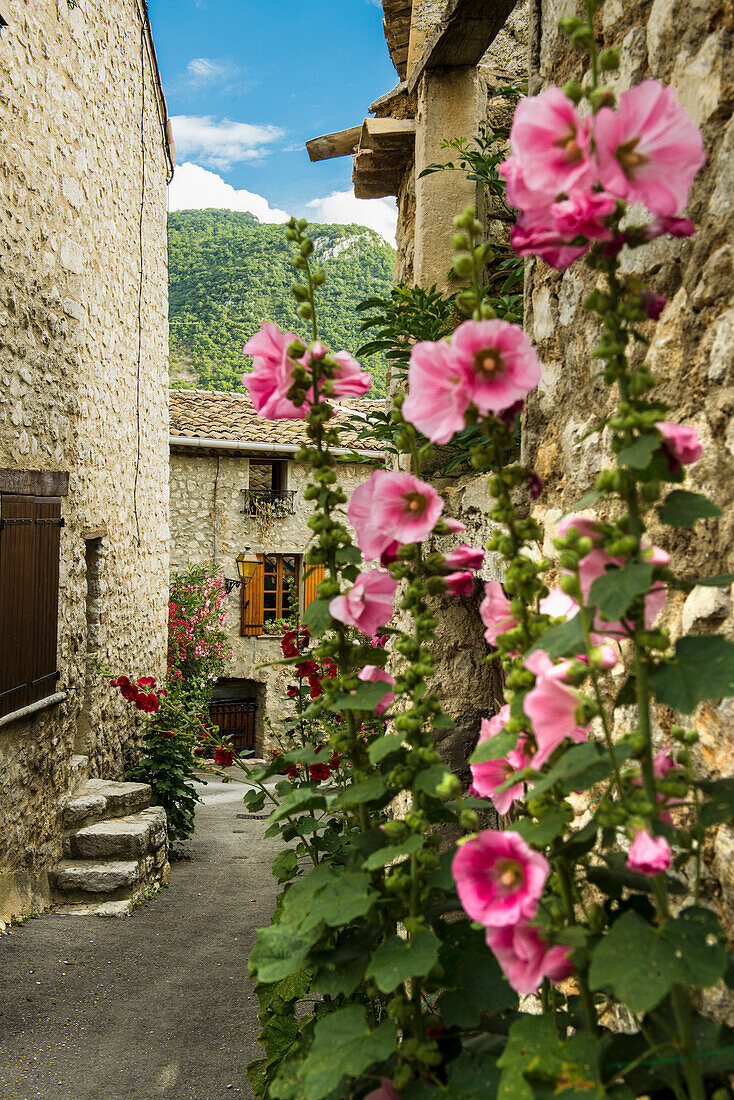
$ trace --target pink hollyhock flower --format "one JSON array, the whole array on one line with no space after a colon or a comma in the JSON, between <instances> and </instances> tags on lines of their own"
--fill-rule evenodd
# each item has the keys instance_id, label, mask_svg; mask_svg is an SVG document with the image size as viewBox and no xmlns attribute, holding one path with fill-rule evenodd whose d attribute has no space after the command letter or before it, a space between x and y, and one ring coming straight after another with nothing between
<instances>
[{"instance_id":1,"label":"pink hollyhock flower","mask_svg":"<svg viewBox=\"0 0 734 1100\"><path fill-rule=\"evenodd\" d=\"M577 601L565 593L558 586L551 589L546 597L542 598L539 602L539 608L540 612L553 618L562 618L566 620L570 619L578 612L579 608Z\"/></svg>"},{"instance_id":2,"label":"pink hollyhock flower","mask_svg":"<svg viewBox=\"0 0 734 1100\"><path fill-rule=\"evenodd\" d=\"M362 668L358 674L358 679L365 682L376 682L383 681L391 686L395 686L395 680L388 672L377 666L367 665ZM375 706L375 712L378 716L381 715L395 698L395 692L388 691L383 697L381 701Z\"/></svg>"},{"instance_id":3,"label":"pink hollyhock flower","mask_svg":"<svg viewBox=\"0 0 734 1100\"><path fill-rule=\"evenodd\" d=\"M383 1077L379 1088L372 1091L366 1095L365 1100L401 1100L402 1094L395 1087L391 1081Z\"/></svg>"},{"instance_id":4,"label":"pink hollyhock flower","mask_svg":"<svg viewBox=\"0 0 734 1100\"><path fill-rule=\"evenodd\" d=\"M252 372L243 375L243 387L248 390L254 407L259 416L270 419L290 418L303 420L307 413L307 405L295 406L286 396L293 384L293 372L296 364L287 356L287 349L297 338L293 333L281 333L276 325L263 323L261 330L248 340L243 349L244 353L253 356L254 368Z\"/></svg>"},{"instance_id":5,"label":"pink hollyhock flower","mask_svg":"<svg viewBox=\"0 0 734 1100\"><path fill-rule=\"evenodd\" d=\"M655 218L643 231L644 239L649 242L663 235L669 235L675 238L686 238L694 236L696 232L695 222L685 218L663 216Z\"/></svg>"},{"instance_id":6,"label":"pink hollyhock flower","mask_svg":"<svg viewBox=\"0 0 734 1100\"><path fill-rule=\"evenodd\" d=\"M527 211L546 206L555 199L558 192L552 188L548 189L532 189L527 185L521 164L517 156L510 156L498 166L498 174L505 179L506 187L506 199L509 205L523 211Z\"/></svg>"},{"instance_id":7,"label":"pink hollyhock flower","mask_svg":"<svg viewBox=\"0 0 734 1100\"><path fill-rule=\"evenodd\" d=\"M545 977L555 983L562 981L572 973L574 968L569 958L570 948L560 945L549 947L547 941L543 940L537 928L527 924L517 924L512 927L488 928L486 932L486 942L495 955L512 988L521 995L530 995L536 991Z\"/></svg>"},{"instance_id":8,"label":"pink hollyhock flower","mask_svg":"<svg viewBox=\"0 0 734 1100\"><path fill-rule=\"evenodd\" d=\"M443 510L444 502L433 487L407 472L388 472L379 470L354 490L348 510L348 518L355 530L360 548L368 560L377 558L395 541L404 544L420 542L432 531Z\"/></svg>"},{"instance_id":9,"label":"pink hollyhock flower","mask_svg":"<svg viewBox=\"0 0 734 1100\"><path fill-rule=\"evenodd\" d=\"M616 201L608 195L595 192L574 192L566 198L545 207L541 207L527 211L520 216L511 232L511 245L520 256L537 255L555 269L567 268L588 249L589 244L578 244L578 237L584 237L588 240L612 240L612 231L604 222L616 210Z\"/></svg>"},{"instance_id":10,"label":"pink hollyhock flower","mask_svg":"<svg viewBox=\"0 0 734 1100\"><path fill-rule=\"evenodd\" d=\"M449 574L444 578L447 584L447 591L450 596L471 596L474 591L474 577L472 573L468 571L461 571Z\"/></svg>"},{"instance_id":11,"label":"pink hollyhock flower","mask_svg":"<svg viewBox=\"0 0 734 1100\"><path fill-rule=\"evenodd\" d=\"M612 557L601 549L594 549L582 559L579 565L579 578L584 602L588 603L591 587L595 580L606 573L610 566L622 567L627 561L622 557ZM646 629L650 628L665 605L667 598L665 589L662 583L656 583L644 598L644 621ZM598 635L620 634L625 633L625 627L619 622L608 622L600 616L594 625ZM670 555L660 548L652 547L645 559L656 567L661 567L670 563Z\"/></svg>"},{"instance_id":12,"label":"pink hollyhock flower","mask_svg":"<svg viewBox=\"0 0 734 1100\"><path fill-rule=\"evenodd\" d=\"M558 87L551 87L539 95L522 99L517 106L510 135L511 152L517 160L512 172L517 176L517 168L522 172L522 186L531 190L549 193L553 196L589 187L596 181L596 169L591 154L591 142L589 121L579 116L574 105ZM515 179L513 197L518 199L520 190L519 180Z\"/></svg>"},{"instance_id":13,"label":"pink hollyhock flower","mask_svg":"<svg viewBox=\"0 0 734 1100\"><path fill-rule=\"evenodd\" d=\"M451 517L444 517L442 521L449 531L449 533L462 533L467 530L466 525L459 521Z\"/></svg>"},{"instance_id":14,"label":"pink hollyhock flower","mask_svg":"<svg viewBox=\"0 0 734 1100\"><path fill-rule=\"evenodd\" d=\"M572 514L562 518L558 525L557 532L559 537L566 537L570 528L574 528L582 538L588 537L595 543L600 542L603 536L600 530L598 521L579 514Z\"/></svg>"},{"instance_id":15,"label":"pink hollyhock flower","mask_svg":"<svg viewBox=\"0 0 734 1100\"><path fill-rule=\"evenodd\" d=\"M490 798L499 814L506 814L515 801L522 797L525 785L521 782L504 791L497 793L497 787L501 786L514 773L524 768L530 761L525 752L527 745L526 739L521 736L515 749L509 751L506 756L479 764L470 764L473 780L472 785L477 796ZM482 719L478 744L485 742L501 732L510 717L509 706L505 704L498 713L490 719Z\"/></svg>"},{"instance_id":16,"label":"pink hollyhock flower","mask_svg":"<svg viewBox=\"0 0 734 1100\"><path fill-rule=\"evenodd\" d=\"M456 548L445 556L444 560L446 564L452 567L464 568L474 570L481 568L485 555L485 551L481 549L477 549L465 544L461 544Z\"/></svg>"},{"instance_id":17,"label":"pink hollyhock flower","mask_svg":"<svg viewBox=\"0 0 734 1100\"><path fill-rule=\"evenodd\" d=\"M380 565L384 568L388 568L390 564L391 564L398 559L398 552L400 548L400 544L397 540L393 540L381 551L379 558Z\"/></svg>"},{"instance_id":18,"label":"pink hollyhock flower","mask_svg":"<svg viewBox=\"0 0 734 1100\"><path fill-rule=\"evenodd\" d=\"M464 321L451 336L451 347L458 363L468 378L470 400L483 415L502 412L536 387L541 378L541 367L536 353L526 334L519 326L500 320Z\"/></svg>"},{"instance_id":19,"label":"pink hollyhock flower","mask_svg":"<svg viewBox=\"0 0 734 1100\"><path fill-rule=\"evenodd\" d=\"M495 646L499 635L517 626L517 622L512 615L510 603L500 583L494 580L485 583L485 597L482 601L479 608L480 616L486 628L484 636L490 645Z\"/></svg>"},{"instance_id":20,"label":"pink hollyhock flower","mask_svg":"<svg viewBox=\"0 0 734 1100\"><path fill-rule=\"evenodd\" d=\"M368 392L371 386L371 377L369 373L362 371L360 364L345 351L336 352L332 357L339 365L334 371L334 376L331 384L333 397L360 396Z\"/></svg>"},{"instance_id":21,"label":"pink hollyhock flower","mask_svg":"<svg viewBox=\"0 0 734 1100\"><path fill-rule=\"evenodd\" d=\"M659 421L654 424L663 438L663 446L671 464L678 466L673 472L677 473L681 465L695 464L701 457L704 449L698 439L698 433L695 427L676 424L664 421Z\"/></svg>"},{"instance_id":22,"label":"pink hollyhock flower","mask_svg":"<svg viewBox=\"0 0 734 1100\"><path fill-rule=\"evenodd\" d=\"M656 321L660 318L667 303L667 298L644 287L640 294L640 301L643 309L648 319Z\"/></svg>"},{"instance_id":23,"label":"pink hollyhock flower","mask_svg":"<svg viewBox=\"0 0 734 1100\"><path fill-rule=\"evenodd\" d=\"M536 675L536 683L523 700L523 709L531 722L538 749L529 763L535 768L540 768L560 744L568 738L576 742L585 741L590 727L579 727L577 719L577 713L581 700L580 695L563 681L569 669L567 661L555 666L544 652L537 650L529 655L524 662L526 668Z\"/></svg>"},{"instance_id":24,"label":"pink hollyhock flower","mask_svg":"<svg viewBox=\"0 0 734 1100\"><path fill-rule=\"evenodd\" d=\"M650 876L667 871L671 864L671 852L667 840L663 837L654 837L646 830L641 830L636 836L630 848L627 861L627 867L631 870Z\"/></svg>"},{"instance_id":25,"label":"pink hollyhock flower","mask_svg":"<svg viewBox=\"0 0 734 1100\"><path fill-rule=\"evenodd\" d=\"M701 131L677 101L675 90L654 80L646 80L620 94L616 111L606 107L599 110L594 123L594 134L599 167L599 180L608 191L632 203L643 202L653 214L668 216L677 214L686 204L691 183L705 160Z\"/></svg>"},{"instance_id":26,"label":"pink hollyhock flower","mask_svg":"<svg viewBox=\"0 0 734 1100\"><path fill-rule=\"evenodd\" d=\"M471 400L470 391L471 373L467 371L466 366L458 362L449 345L442 341L436 342L422 341L412 348L408 373L409 393L402 406L402 415L433 442L444 444L465 427L464 415Z\"/></svg>"},{"instance_id":27,"label":"pink hollyhock flower","mask_svg":"<svg viewBox=\"0 0 734 1100\"><path fill-rule=\"evenodd\" d=\"M329 605L330 614L340 622L353 626L370 638L377 632L377 628L385 625L393 615L393 601L397 587L397 582L387 574L379 570L358 574L354 584L347 593L334 598Z\"/></svg>"},{"instance_id":28,"label":"pink hollyhock flower","mask_svg":"<svg viewBox=\"0 0 734 1100\"><path fill-rule=\"evenodd\" d=\"M486 926L499 927L511 926L534 917L550 867L548 861L540 854L532 850L518 833L511 831L503 832L486 830L459 846L452 863L452 872L461 904L471 919L478 921Z\"/></svg>"}]
</instances>

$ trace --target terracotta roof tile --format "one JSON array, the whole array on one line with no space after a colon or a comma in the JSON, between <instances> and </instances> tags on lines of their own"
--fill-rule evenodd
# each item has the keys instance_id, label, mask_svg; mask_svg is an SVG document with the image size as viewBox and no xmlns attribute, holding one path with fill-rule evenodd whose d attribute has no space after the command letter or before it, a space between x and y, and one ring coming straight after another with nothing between
<instances>
[{"instance_id":1,"label":"terracotta roof tile","mask_svg":"<svg viewBox=\"0 0 734 1100\"><path fill-rule=\"evenodd\" d=\"M176 436L244 442L271 443L275 451L281 445L296 445L307 441L303 423L299 420L270 420L257 416L248 394L184 389L170 391L170 436L173 445ZM336 416L340 420L357 408L366 412L384 408L384 399L339 402ZM342 445L346 447L355 445L360 450L374 451L376 456L383 451L381 442L362 439L355 443L356 435L355 431L347 430L342 433Z\"/></svg>"}]
</instances>

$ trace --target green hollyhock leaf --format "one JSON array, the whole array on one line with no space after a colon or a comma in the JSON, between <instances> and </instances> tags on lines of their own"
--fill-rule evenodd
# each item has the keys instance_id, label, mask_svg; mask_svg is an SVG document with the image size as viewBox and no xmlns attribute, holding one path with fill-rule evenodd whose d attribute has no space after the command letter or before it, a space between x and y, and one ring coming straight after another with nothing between
<instances>
[{"instance_id":1,"label":"green hollyhock leaf","mask_svg":"<svg viewBox=\"0 0 734 1100\"><path fill-rule=\"evenodd\" d=\"M330 600L315 599L311 602L303 613L302 620L303 624L308 627L310 634L314 637L319 637L325 633L332 625L332 617L329 611Z\"/></svg>"},{"instance_id":2,"label":"green hollyhock leaf","mask_svg":"<svg viewBox=\"0 0 734 1100\"><path fill-rule=\"evenodd\" d=\"M445 1096L447 1100L485 1100L496 1095L499 1086L500 1074L496 1060L490 1055L480 1055L473 1057L465 1051L451 1065L445 1092L436 1093L437 1096Z\"/></svg>"},{"instance_id":3,"label":"green hollyhock leaf","mask_svg":"<svg viewBox=\"0 0 734 1100\"><path fill-rule=\"evenodd\" d=\"M622 449L617 456L619 465L641 470L646 468L649 464L653 454L658 450L662 442L658 435L642 435L633 444Z\"/></svg>"},{"instance_id":4,"label":"green hollyhock leaf","mask_svg":"<svg viewBox=\"0 0 734 1100\"><path fill-rule=\"evenodd\" d=\"M374 776L364 781L351 785L339 795L334 804L335 808L341 809L381 799L384 795L386 790L385 782L378 776Z\"/></svg>"},{"instance_id":5,"label":"green hollyhock leaf","mask_svg":"<svg viewBox=\"0 0 734 1100\"><path fill-rule=\"evenodd\" d=\"M333 927L348 923L366 914L378 896L370 887L370 875L359 872L345 872L340 874L332 874L330 880L313 895L310 908L305 911L301 910L301 918L298 923L299 930L308 932L323 922Z\"/></svg>"},{"instance_id":6,"label":"green hollyhock leaf","mask_svg":"<svg viewBox=\"0 0 734 1100\"><path fill-rule=\"evenodd\" d=\"M673 658L657 667L651 675L651 682L657 701L681 713L692 713L700 702L707 699L734 696L734 644L718 634L698 637L683 636L676 644Z\"/></svg>"},{"instance_id":7,"label":"green hollyhock leaf","mask_svg":"<svg viewBox=\"0 0 734 1100\"><path fill-rule=\"evenodd\" d=\"M502 731L494 736L479 743L469 759L470 764L478 764L504 757L510 751L516 747L519 734Z\"/></svg>"},{"instance_id":8,"label":"green hollyhock leaf","mask_svg":"<svg viewBox=\"0 0 734 1100\"><path fill-rule=\"evenodd\" d=\"M452 729L456 728L456 723L448 714L440 714L435 716L432 721L433 728L438 729Z\"/></svg>"},{"instance_id":9,"label":"green hollyhock leaf","mask_svg":"<svg viewBox=\"0 0 734 1100\"><path fill-rule=\"evenodd\" d=\"M368 755L371 763L375 764L379 763L389 755L398 751L404 747L404 739L402 734L397 733L395 734L384 734L372 742L368 748Z\"/></svg>"},{"instance_id":10,"label":"green hollyhock leaf","mask_svg":"<svg viewBox=\"0 0 734 1100\"><path fill-rule=\"evenodd\" d=\"M336 552L336 559L339 564L346 564L361 565L363 560L361 552L356 546L347 545L339 548Z\"/></svg>"},{"instance_id":11,"label":"green hollyhock leaf","mask_svg":"<svg viewBox=\"0 0 734 1100\"><path fill-rule=\"evenodd\" d=\"M453 779L453 773L444 765L440 764L436 764L418 773L414 781L413 789L435 797L439 797L438 793L444 783L448 780Z\"/></svg>"},{"instance_id":12,"label":"green hollyhock leaf","mask_svg":"<svg viewBox=\"0 0 734 1100\"><path fill-rule=\"evenodd\" d=\"M519 833L528 844L535 847L542 847L552 842L563 830L566 824L573 819L573 811L570 806L549 809L538 822L527 817L521 818L512 825L513 830Z\"/></svg>"},{"instance_id":13,"label":"green hollyhock leaf","mask_svg":"<svg viewBox=\"0 0 734 1100\"><path fill-rule=\"evenodd\" d=\"M690 906L680 912L676 918L665 925L662 931L663 936L671 946L675 954L678 980L687 985L706 988L716 983L727 970L727 949L726 938L715 912L702 907Z\"/></svg>"},{"instance_id":14,"label":"green hollyhock leaf","mask_svg":"<svg viewBox=\"0 0 734 1100\"><path fill-rule=\"evenodd\" d=\"M652 582L653 566L647 563L639 562L631 562L621 568L612 568L593 582L589 594L589 602L597 606L603 618L610 622L618 621L629 608L635 598L647 592Z\"/></svg>"},{"instance_id":15,"label":"green hollyhock leaf","mask_svg":"<svg viewBox=\"0 0 734 1100\"><path fill-rule=\"evenodd\" d=\"M564 518L584 510L597 500L603 495L601 491L597 490L592 490L583 496L579 501L575 503L569 511L564 514Z\"/></svg>"},{"instance_id":16,"label":"green hollyhock leaf","mask_svg":"<svg viewBox=\"0 0 734 1100\"><path fill-rule=\"evenodd\" d=\"M344 710L363 711L373 711L391 689L392 685L384 680L374 682L362 682L357 689L351 692L338 693L331 702L328 709L335 712L340 712Z\"/></svg>"},{"instance_id":17,"label":"green hollyhock leaf","mask_svg":"<svg viewBox=\"0 0 734 1100\"><path fill-rule=\"evenodd\" d=\"M369 855L363 864L365 870L372 871L393 863L401 862L421 848L425 842L425 838L420 835L412 835L404 843L386 846L379 849Z\"/></svg>"},{"instance_id":18,"label":"green hollyhock leaf","mask_svg":"<svg viewBox=\"0 0 734 1100\"><path fill-rule=\"evenodd\" d=\"M552 788L555 784L559 784L564 795L573 791L587 789L607 777L613 768L608 753L591 741L570 747L548 773L539 777L533 788L533 798ZM618 764L624 762L630 752L629 746L622 744L615 746L615 757Z\"/></svg>"},{"instance_id":19,"label":"green hollyhock leaf","mask_svg":"<svg viewBox=\"0 0 734 1100\"><path fill-rule=\"evenodd\" d=\"M577 614L572 619L549 628L531 648L530 652L540 649L545 652L553 659L574 655L584 649L585 640L581 616Z\"/></svg>"},{"instance_id":20,"label":"green hollyhock leaf","mask_svg":"<svg viewBox=\"0 0 734 1100\"><path fill-rule=\"evenodd\" d=\"M541 1016L522 1016L511 1025L508 1041L497 1063L502 1072L499 1089L496 1094L497 1100L534 1100L538 1097L562 1096L571 1100L601 1100L607 1096L599 1079L596 1041L586 1034L579 1034L564 1042L558 1038L552 1018L548 1015Z\"/></svg>"},{"instance_id":21,"label":"green hollyhock leaf","mask_svg":"<svg viewBox=\"0 0 734 1100\"><path fill-rule=\"evenodd\" d=\"M699 816L699 823L704 829L723 822L731 822L734 818L734 778L729 778L713 781L706 781L699 783L699 787L707 797Z\"/></svg>"},{"instance_id":22,"label":"green hollyhock leaf","mask_svg":"<svg viewBox=\"0 0 734 1100\"><path fill-rule=\"evenodd\" d=\"M699 586L710 587L718 587L725 586L734 582L734 573L729 572L702 578L693 578L680 580L676 583L680 588L689 589Z\"/></svg>"},{"instance_id":23,"label":"green hollyhock leaf","mask_svg":"<svg viewBox=\"0 0 734 1100\"><path fill-rule=\"evenodd\" d=\"M314 809L325 809L327 805L327 800L324 794L320 793L309 787L290 788L288 793L280 804L271 814L268 820L269 824L273 824L283 819Z\"/></svg>"},{"instance_id":24,"label":"green hollyhock leaf","mask_svg":"<svg viewBox=\"0 0 734 1100\"><path fill-rule=\"evenodd\" d=\"M323 1017L315 1024L313 1042L308 1056L300 1066L298 1076L303 1088L298 1100L322 1100L338 1089L344 1077L355 1078L364 1073L372 1063L384 1063L396 1048L397 1031L395 1021L386 1020L373 1031L369 1030L364 1009L358 1006L350 1006Z\"/></svg>"},{"instance_id":25,"label":"green hollyhock leaf","mask_svg":"<svg viewBox=\"0 0 734 1100\"><path fill-rule=\"evenodd\" d=\"M287 847L275 857L271 866L271 872L275 876L279 883L285 882L294 876L298 868L298 860L295 851Z\"/></svg>"},{"instance_id":26,"label":"green hollyhock leaf","mask_svg":"<svg viewBox=\"0 0 734 1100\"><path fill-rule=\"evenodd\" d=\"M662 523L679 528L692 528L699 519L715 518L722 515L721 509L713 502L703 495L682 490L673 490L657 509L658 515Z\"/></svg>"},{"instance_id":27,"label":"green hollyhock leaf","mask_svg":"<svg viewBox=\"0 0 734 1100\"><path fill-rule=\"evenodd\" d=\"M408 941L396 935L389 937L373 954L366 971L366 977L374 979L379 989L385 993L392 993L404 982L413 977L427 975L434 965L438 956L439 940L429 929L421 928Z\"/></svg>"},{"instance_id":28,"label":"green hollyhock leaf","mask_svg":"<svg viewBox=\"0 0 734 1100\"><path fill-rule=\"evenodd\" d=\"M250 954L248 962L249 968L259 982L272 983L301 970L315 937L303 935L291 926L283 924L275 924L258 931L255 945Z\"/></svg>"},{"instance_id":29,"label":"green hollyhock leaf","mask_svg":"<svg viewBox=\"0 0 734 1100\"><path fill-rule=\"evenodd\" d=\"M505 978L493 954L488 949L482 952L474 950L464 950L450 968L451 982L455 989L443 993L437 1005L442 1022L448 1027L460 1027L473 1028L478 1025L482 1014L487 1011L498 1012L517 1006L517 996Z\"/></svg>"}]
</instances>

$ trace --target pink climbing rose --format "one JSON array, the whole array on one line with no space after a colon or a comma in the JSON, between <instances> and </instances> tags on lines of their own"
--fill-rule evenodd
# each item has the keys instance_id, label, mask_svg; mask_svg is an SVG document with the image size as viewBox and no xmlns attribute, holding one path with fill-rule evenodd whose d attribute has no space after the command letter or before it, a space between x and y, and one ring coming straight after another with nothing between
<instances>
[{"instance_id":1,"label":"pink climbing rose","mask_svg":"<svg viewBox=\"0 0 734 1100\"><path fill-rule=\"evenodd\" d=\"M382 681L391 686L395 686L395 680L388 672L378 666L370 665L366 665L358 672L358 679L364 682L371 682L373 683ZM375 712L378 716L381 715L395 698L394 692L387 691L380 701L375 707Z\"/></svg>"},{"instance_id":2,"label":"pink climbing rose","mask_svg":"<svg viewBox=\"0 0 734 1100\"><path fill-rule=\"evenodd\" d=\"M598 113L594 123L594 137L599 164L598 177L606 190L632 203L643 203L653 214L665 216L675 215L687 204L690 185L705 159L701 132L677 100L675 90L655 80L646 80L620 94L616 110L604 106Z\"/></svg>"},{"instance_id":3,"label":"pink climbing rose","mask_svg":"<svg viewBox=\"0 0 734 1100\"><path fill-rule=\"evenodd\" d=\"M582 700L580 695L564 681L569 669L568 661L555 666L545 652L536 650L525 659L525 667L536 675L536 683L524 698L523 708L532 725L538 749L529 763L535 768L540 768L560 744L568 738L576 742L585 741L590 727L580 727L577 718L578 709Z\"/></svg>"},{"instance_id":4,"label":"pink climbing rose","mask_svg":"<svg viewBox=\"0 0 734 1100\"><path fill-rule=\"evenodd\" d=\"M402 406L402 415L433 442L444 444L465 427L464 416L470 402L470 375L456 362L448 343L423 341L416 344L411 352L408 376L409 393Z\"/></svg>"},{"instance_id":5,"label":"pink climbing rose","mask_svg":"<svg viewBox=\"0 0 734 1100\"><path fill-rule=\"evenodd\" d=\"M442 512L445 503L433 487L407 472L388 472L379 470L354 490L348 510L348 518L356 533L358 545L368 560L375 560L395 541L401 544L410 544L422 541L431 533Z\"/></svg>"},{"instance_id":6,"label":"pink climbing rose","mask_svg":"<svg viewBox=\"0 0 734 1100\"><path fill-rule=\"evenodd\" d=\"M243 349L245 354L253 356L254 368L250 373L243 375L243 386L249 393L254 407L259 416L270 419L288 418L293 419L303 419L307 415L308 405L296 406L287 398L287 394L294 384L293 373L297 363L287 356L287 348L298 338L293 333L282 333L276 325L263 323L261 330L249 339ZM305 361L303 357L299 362L303 365Z\"/></svg>"},{"instance_id":7,"label":"pink climbing rose","mask_svg":"<svg viewBox=\"0 0 734 1100\"><path fill-rule=\"evenodd\" d=\"M667 840L663 837L654 837L645 829L638 832L630 848L627 861L627 867L631 870L650 876L667 871L671 864L671 852Z\"/></svg>"},{"instance_id":8,"label":"pink climbing rose","mask_svg":"<svg viewBox=\"0 0 734 1100\"><path fill-rule=\"evenodd\" d=\"M519 994L525 996L535 992L545 977L556 984L571 975L574 968L569 958L570 948L559 945L551 947L541 936L537 928L528 924L517 924L511 927L488 928L486 932L486 942L495 955L512 988Z\"/></svg>"},{"instance_id":9,"label":"pink climbing rose","mask_svg":"<svg viewBox=\"0 0 734 1100\"><path fill-rule=\"evenodd\" d=\"M486 628L484 636L487 642L493 646L497 646L497 636L517 626L517 622L512 614L510 602L507 598L501 584L495 580L485 583L485 596L480 605L480 616Z\"/></svg>"},{"instance_id":10,"label":"pink climbing rose","mask_svg":"<svg viewBox=\"0 0 734 1100\"><path fill-rule=\"evenodd\" d=\"M510 145L515 163L512 167L514 189L523 188L538 195L537 203L543 205L542 195L547 196L545 202L560 194L590 187L596 181L596 168L591 155L590 121L580 117L574 105L559 87L550 87L538 96L521 99L516 108L510 136ZM508 189L508 201L514 205L519 197L511 185ZM500 169L501 174L507 174L504 164ZM517 177L520 173L522 184ZM527 201L521 205L526 208Z\"/></svg>"},{"instance_id":11,"label":"pink climbing rose","mask_svg":"<svg viewBox=\"0 0 734 1100\"><path fill-rule=\"evenodd\" d=\"M511 926L534 917L550 867L547 860L539 853L532 850L517 832L510 831L504 832L486 830L459 846L452 863L452 872L461 904L471 919L492 927Z\"/></svg>"},{"instance_id":12,"label":"pink climbing rose","mask_svg":"<svg viewBox=\"0 0 734 1100\"><path fill-rule=\"evenodd\" d=\"M530 761L525 752L527 742L521 735L516 747L497 759L471 765L472 787L478 796L490 798L499 814L506 814L515 801L523 796L523 783L521 782L501 792L496 791L514 773L524 768ZM501 733L510 716L509 705L504 705L498 713L490 719L482 719L478 744L484 743Z\"/></svg>"},{"instance_id":13,"label":"pink climbing rose","mask_svg":"<svg viewBox=\"0 0 734 1100\"><path fill-rule=\"evenodd\" d=\"M483 321L465 321L453 333L450 344L454 361L468 380L467 384L469 399L482 415L501 413L526 395L538 385L541 375L541 368L536 352L527 336L520 326L496 319Z\"/></svg>"},{"instance_id":14,"label":"pink climbing rose","mask_svg":"<svg viewBox=\"0 0 734 1100\"><path fill-rule=\"evenodd\" d=\"M702 457L703 447L699 441L697 429L692 426L681 425L659 420L655 425L663 438L663 446L671 461L680 465L687 465L696 463Z\"/></svg>"},{"instance_id":15,"label":"pink climbing rose","mask_svg":"<svg viewBox=\"0 0 734 1100\"><path fill-rule=\"evenodd\" d=\"M375 636L378 628L388 623L393 614L393 602L398 582L379 569L368 572L359 573L351 589L346 593L332 599L329 605L330 614L340 622L353 626L369 637Z\"/></svg>"}]
</instances>

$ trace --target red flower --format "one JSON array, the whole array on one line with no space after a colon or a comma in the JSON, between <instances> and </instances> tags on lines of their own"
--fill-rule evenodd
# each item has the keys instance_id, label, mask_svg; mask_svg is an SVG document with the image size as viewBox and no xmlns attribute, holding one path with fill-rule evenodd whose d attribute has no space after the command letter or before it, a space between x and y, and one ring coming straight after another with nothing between
<instances>
[{"instance_id":1,"label":"red flower","mask_svg":"<svg viewBox=\"0 0 734 1100\"><path fill-rule=\"evenodd\" d=\"M160 701L155 693L139 693L135 701L137 709L147 712L154 713L159 709Z\"/></svg>"},{"instance_id":2,"label":"red flower","mask_svg":"<svg viewBox=\"0 0 734 1100\"><path fill-rule=\"evenodd\" d=\"M170 739L174 737L174 733L170 731L166 732L162 732L162 738L165 739Z\"/></svg>"},{"instance_id":3,"label":"red flower","mask_svg":"<svg viewBox=\"0 0 734 1100\"><path fill-rule=\"evenodd\" d=\"M121 676L117 678L110 681L110 686L122 688L123 687L130 685L130 681L128 677L124 676Z\"/></svg>"},{"instance_id":4,"label":"red flower","mask_svg":"<svg viewBox=\"0 0 734 1100\"><path fill-rule=\"evenodd\" d=\"M281 643L281 648L285 657L293 657L298 655L298 650L295 643L297 636L297 632L292 629L284 633Z\"/></svg>"},{"instance_id":5,"label":"red flower","mask_svg":"<svg viewBox=\"0 0 734 1100\"><path fill-rule=\"evenodd\" d=\"M139 678L138 683L138 687L149 686L155 686L156 682L155 678L147 676Z\"/></svg>"},{"instance_id":6,"label":"red flower","mask_svg":"<svg viewBox=\"0 0 734 1100\"><path fill-rule=\"evenodd\" d=\"M331 756L329 761L330 765L333 769L337 769L341 765L341 760L339 755L335 750Z\"/></svg>"},{"instance_id":7,"label":"red flower","mask_svg":"<svg viewBox=\"0 0 734 1100\"><path fill-rule=\"evenodd\" d=\"M197 735L199 741L204 741L208 738L209 734L207 730L201 730Z\"/></svg>"},{"instance_id":8,"label":"red flower","mask_svg":"<svg viewBox=\"0 0 734 1100\"><path fill-rule=\"evenodd\" d=\"M289 685L286 690L286 694L288 698L294 698L298 696L299 690L297 686L293 685Z\"/></svg>"},{"instance_id":9,"label":"red flower","mask_svg":"<svg viewBox=\"0 0 734 1100\"><path fill-rule=\"evenodd\" d=\"M314 699L318 698L322 693L321 681L317 677L313 676L309 678L310 692L310 697Z\"/></svg>"},{"instance_id":10,"label":"red flower","mask_svg":"<svg viewBox=\"0 0 734 1100\"><path fill-rule=\"evenodd\" d=\"M330 678L335 678L337 675L337 667L334 661L326 657L323 664L323 670L326 676Z\"/></svg>"},{"instance_id":11,"label":"red flower","mask_svg":"<svg viewBox=\"0 0 734 1100\"><path fill-rule=\"evenodd\" d=\"M203 755L204 751L202 747L198 747L194 748L194 755L198 757L204 756Z\"/></svg>"},{"instance_id":12,"label":"red flower","mask_svg":"<svg viewBox=\"0 0 734 1100\"><path fill-rule=\"evenodd\" d=\"M129 682L121 687L121 693L124 698L129 701L137 701L138 697L138 689Z\"/></svg>"},{"instance_id":13,"label":"red flower","mask_svg":"<svg viewBox=\"0 0 734 1100\"><path fill-rule=\"evenodd\" d=\"M218 747L214 753L214 762L219 765L226 766L231 766L234 759L234 751L228 748L222 747Z\"/></svg>"},{"instance_id":14,"label":"red flower","mask_svg":"<svg viewBox=\"0 0 734 1100\"><path fill-rule=\"evenodd\" d=\"M318 782L328 779L331 773L331 767L327 764L312 764L309 768L310 778Z\"/></svg>"},{"instance_id":15,"label":"red flower","mask_svg":"<svg viewBox=\"0 0 734 1100\"><path fill-rule=\"evenodd\" d=\"M308 660L295 666L297 675L302 678L311 677L319 673L318 665L313 660Z\"/></svg>"},{"instance_id":16,"label":"red flower","mask_svg":"<svg viewBox=\"0 0 734 1100\"><path fill-rule=\"evenodd\" d=\"M281 775L283 774L292 780L296 778L298 773L297 765L291 764L282 769Z\"/></svg>"}]
</instances>

